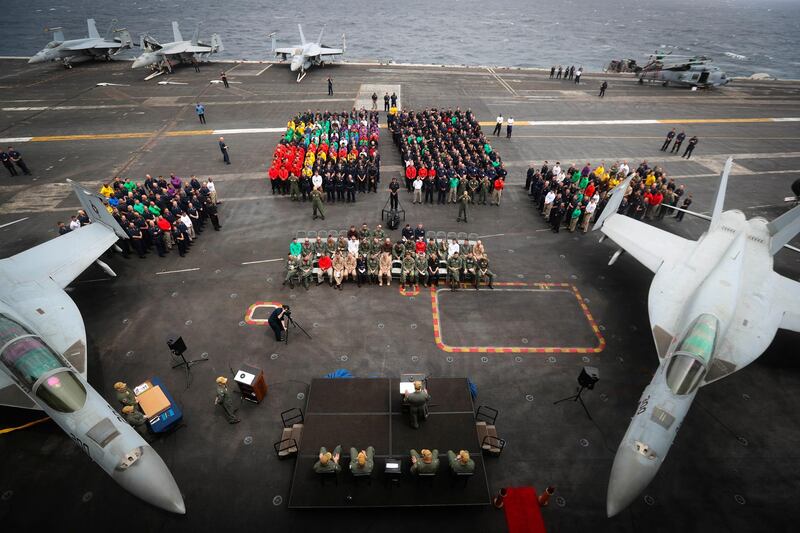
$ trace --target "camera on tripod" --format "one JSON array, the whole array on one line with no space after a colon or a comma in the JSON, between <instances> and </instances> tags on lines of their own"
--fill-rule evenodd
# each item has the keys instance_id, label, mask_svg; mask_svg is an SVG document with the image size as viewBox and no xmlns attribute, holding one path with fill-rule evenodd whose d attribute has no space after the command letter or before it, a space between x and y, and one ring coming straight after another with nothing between
<instances>
[{"instance_id":1,"label":"camera on tripod","mask_svg":"<svg viewBox=\"0 0 800 533\"><path fill-rule=\"evenodd\" d=\"M289 305L283 305L284 312L284 316L287 318L291 318L291 310Z\"/></svg>"}]
</instances>

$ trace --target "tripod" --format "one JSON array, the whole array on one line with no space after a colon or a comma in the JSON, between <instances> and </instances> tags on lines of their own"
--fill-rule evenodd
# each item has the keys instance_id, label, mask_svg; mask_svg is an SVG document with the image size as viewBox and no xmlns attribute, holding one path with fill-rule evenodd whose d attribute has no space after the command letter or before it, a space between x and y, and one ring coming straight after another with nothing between
<instances>
[{"instance_id":1,"label":"tripod","mask_svg":"<svg viewBox=\"0 0 800 533\"><path fill-rule=\"evenodd\" d=\"M398 195L397 202L397 209L386 209L390 202L391 198L392 197L388 198L381 211L381 220L383 221L385 216L387 221L391 216L393 212L398 214L398 215L402 213L403 221L405 221L405 211L402 206Z\"/></svg>"},{"instance_id":2,"label":"tripod","mask_svg":"<svg viewBox=\"0 0 800 533\"><path fill-rule=\"evenodd\" d=\"M291 324L293 327L298 328L310 339L312 339L311 335L298 323L288 314L286 316L287 322ZM285 341L288 346L289 334L290 330L287 323Z\"/></svg>"},{"instance_id":3,"label":"tripod","mask_svg":"<svg viewBox=\"0 0 800 533\"><path fill-rule=\"evenodd\" d=\"M583 408L587 415L590 420L593 420L586 406L581 397L582 393L587 387L582 384L578 389L576 394L556 401L553 403L554 405L568 400L572 400L574 402L579 402Z\"/></svg>"},{"instance_id":4,"label":"tripod","mask_svg":"<svg viewBox=\"0 0 800 533\"><path fill-rule=\"evenodd\" d=\"M171 348L171 352L174 357L178 357L181 361L173 365L172 364L172 368L177 368L183 366L185 367L187 384L186 387L188 389L191 383L191 366L207 361L207 359L201 359L191 360L187 361L184 355L183 351L179 351Z\"/></svg>"}]
</instances>

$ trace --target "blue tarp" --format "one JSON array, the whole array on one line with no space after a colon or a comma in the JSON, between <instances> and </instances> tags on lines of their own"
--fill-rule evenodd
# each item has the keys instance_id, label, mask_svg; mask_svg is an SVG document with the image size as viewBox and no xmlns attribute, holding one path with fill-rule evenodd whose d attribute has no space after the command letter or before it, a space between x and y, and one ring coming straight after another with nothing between
<instances>
[{"instance_id":1,"label":"blue tarp","mask_svg":"<svg viewBox=\"0 0 800 533\"><path fill-rule=\"evenodd\" d=\"M477 398L478 390L476 385L468 378L467 379L468 385L472 399L474 400Z\"/></svg>"},{"instance_id":2,"label":"blue tarp","mask_svg":"<svg viewBox=\"0 0 800 533\"><path fill-rule=\"evenodd\" d=\"M333 372L325 375L324 377L333 379L338 378L352 378L353 376L348 369L338 369Z\"/></svg>"}]
</instances>

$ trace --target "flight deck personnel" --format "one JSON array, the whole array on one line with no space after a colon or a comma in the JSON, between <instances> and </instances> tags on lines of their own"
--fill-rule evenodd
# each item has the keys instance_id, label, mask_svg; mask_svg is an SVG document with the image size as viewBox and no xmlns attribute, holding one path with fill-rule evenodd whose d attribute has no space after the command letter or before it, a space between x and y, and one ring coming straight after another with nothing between
<instances>
[{"instance_id":1,"label":"flight deck personnel","mask_svg":"<svg viewBox=\"0 0 800 533\"><path fill-rule=\"evenodd\" d=\"M222 227L219 222L218 213L216 205L212 201L210 197L206 199L205 212L211 221L215 231L219 231Z\"/></svg>"},{"instance_id":2,"label":"flight deck personnel","mask_svg":"<svg viewBox=\"0 0 800 533\"><path fill-rule=\"evenodd\" d=\"M294 282L298 276L297 268L298 269L297 257L290 252L287 257L286 268L286 272L285 279L283 285L289 284L290 288L294 289Z\"/></svg>"},{"instance_id":3,"label":"flight deck personnel","mask_svg":"<svg viewBox=\"0 0 800 533\"><path fill-rule=\"evenodd\" d=\"M435 450L422 449L420 453L413 449L410 452L412 465L411 470L411 474L434 474L437 472L439 465L438 450L434 449Z\"/></svg>"},{"instance_id":4,"label":"flight deck personnel","mask_svg":"<svg viewBox=\"0 0 800 533\"><path fill-rule=\"evenodd\" d=\"M426 389L423 389L421 381L414 381L414 392L409 394L407 391L405 395L405 400L409 406L410 422L412 427L416 429L419 428L419 419L420 415L425 420L428 416L428 409L427 405L431 398Z\"/></svg>"},{"instance_id":5,"label":"flight deck personnel","mask_svg":"<svg viewBox=\"0 0 800 533\"><path fill-rule=\"evenodd\" d=\"M698 144L699 140L697 136L694 136L689 139L687 147L682 157L690 158L696 145Z\"/></svg>"},{"instance_id":6,"label":"flight deck personnel","mask_svg":"<svg viewBox=\"0 0 800 533\"><path fill-rule=\"evenodd\" d=\"M680 149L682 144L685 139L686 135L684 131L682 131L676 136L675 141L671 150L671 153L680 153Z\"/></svg>"},{"instance_id":7,"label":"flight deck personnel","mask_svg":"<svg viewBox=\"0 0 800 533\"><path fill-rule=\"evenodd\" d=\"M510 139L512 135L512 131L514 123L514 121L513 117L509 117L507 121L506 129L506 133L507 139Z\"/></svg>"},{"instance_id":8,"label":"flight deck personnel","mask_svg":"<svg viewBox=\"0 0 800 533\"><path fill-rule=\"evenodd\" d=\"M118 402L119 402L124 406L131 406L135 407L138 402L135 395L132 390L128 387L126 383L122 382L118 382L114 384L114 388L116 392L116 397Z\"/></svg>"},{"instance_id":9,"label":"flight deck personnel","mask_svg":"<svg viewBox=\"0 0 800 533\"><path fill-rule=\"evenodd\" d=\"M377 104L378 96L375 92L374 91L371 97L372 103L372 109L373 111L377 111Z\"/></svg>"},{"instance_id":10,"label":"flight deck personnel","mask_svg":"<svg viewBox=\"0 0 800 533\"><path fill-rule=\"evenodd\" d=\"M317 219L318 215L322 220L325 220L325 215L322 198L323 196L322 190L318 187L315 187L311 193L312 203L312 219Z\"/></svg>"},{"instance_id":11,"label":"flight deck personnel","mask_svg":"<svg viewBox=\"0 0 800 533\"><path fill-rule=\"evenodd\" d=\"M222 153L225 164L230 164L230 160L229 156L228 147L226 143L224 141L224 137L219 137L219 147Z\"/></svg>"},{"instance_id":12,"label":"flight deck personnel","mask_svg":"<svg viewBox=\"0 0 800 533\"><path fill-rule=\"evenodd\" d=\"M205 109L204 105L200 103L196 103L196 107L195 110L201 124L206 124L205 113Z\"/></svg>"},{"instance_id":13,"label":"flight deck personnel","mask_svg":"<svg viewBox=\"0 0 800 533\"><path fill-rule=\"evenodd\" d=\"M493 135L498 136L500 135L503 123L503 118L502 114L499 114L496 119L496 123L493 131Z\"/></svg>"},{"instance_id":14,"label":"flight deck personnel","mask_svg":"<svg viewBox=\"0 0 800 533\"><path fill-rule=\"evenodd\" d=\"M459 206L458 211L457 222L459 222L463 219L464 222L467 223L467 206L470 201L470 197L469 192L465 190L461 195L459 199Z\"/></svg>"},{"instance_id":15,"label":"flight deck personnel","mask_svg":"<svg viewBox=\"0 0 800 533\"><path fill-rule=\"evenodd\" d=\"M229 88L229 85L225 71L221 71L220 75L220 79L221 79L223 83L225 88Z\"/></svg>"},{"instance_id":16,"label":"flight deck personnel","mask_svg":"<svg viewBox=\"0 0 800 533\"><path fill-rule=\"evenodd\" d=\"M660 150L662 151L666 151L676 134L676 132L675 128L672 128L668 133L666 136L665 140Z\"/></svg>"},{"instance_id":17,"label":"flight deck personnel","mask_svg":"<svg viewBox=\"0 0 800 533\"><path fill-rule=\"evenodd\" d=\"M217 386L215 402L215 405L221 405L225 413L226 418L230 424L235 424L240 422L241 420L236 416L231 397L227 387L227 378L223 376L219 376L216 380Z\"/></svg>"},{"instance_id":18,"label":"flight deck personnel","mask_svg":"<svg viewBox=\"0 0 800 533\"><path fill-rule=\"evenodd\" d=\"M286 310L284 306L278 306L273 310L268 319L268 324L273 331L278 342L282 340L283 333L286 329L286 324L283 318Z\"/></svg>"},{"instance_id":19,"label":"flight deck personnel","mask_svg":"<svg viewBox=\"0 0 800 533\"><path fill-rule=\"evenodd\" d=\"M351 447L350 452L350 469L352 474L357 475L370 475L374 466L374 449L372 446L368 446L365 450L357 451L355 447Z\"/></svg>"},{"instance_id":20,"label":"flight deck personnel","mask_svg":"<svg viewBox=\"0 0 800 533\"><path fill-rule=\"evenodd\" d=\"M390 98L388 92L386 92L383 98L384 100L384 111L389 113L390 109Z\"/></svg>"},{"instance_id":21,"label":"flight deck personnel","mask_svg":"<svg viewBox=\"0 0 800 533\"><path fill-rule=\"evenodd\" d=\"M149 435L146 423L146 419L143 414L138 412L133 406L127 405L121 409L125 419L145 440L149 440Z\"/></svg>"},{"instance_id":22,"label":"flight deck personnel","mask_svg":"<svg viewBox=\"0 0 800 533\"><path fill-rule=\"evenodd\" d=\"M334 94L333 91L333 82L331 77L330 76L327 78L328 96L332 96Z\"/></svg>"},{"instance_id":23,"label":"flight deck personnel","mask_svg":"<svg viewBox=\"0 0 800 533\"><path fill-rule=\"evenodd\" d=\"M337 445L333 451L333 453L329 452L325 447L320 447L319 457L318 461L313 466L314 472L318 474L337 473L341 470L339 463L341 449L341 445Z\"/></svg>"},{"instance_id":24,"label":"flight deck personnel","mask_svg":"<svg viewBox=\"0 0 800 533\"><path fill-rule=\"evenodd\" d=\"M396 93L393 92L390 98L391 100L391 106L392 108L396 108L397 106L397 97Z\"/></svg>"},{"instance_id":25,"label":"flight deck personnel","mask_svg":"<svg viewBox=\"0 0 800 533\"><path fill-rule=\"evenodd\" d=\"M408 251L402 261L401 268L401 290L405 290L406 284L416 284L417 279L416 276L416 263L410 252Z\"/></svg>"},{"instance_id":26,"label":"flight deck personnel","mask_svg":"<svg viewBox=\"0 0 800 533\"><path fill-rule=\"evenodd\" d=\"M493 280L495 275L489 268L489 259L485 256L479 256L477 263L477 273L475 283L476 290L478 289L480 281L482 281L485 277L488 281L488 285L489 289L493 289Z\"/></svg>"},{"instance_id":27,"label":"flight deck personnel","mask_svg":"<svg viewBox=\"0 0 800 533\"><path fill-rule=\"evenodd\" d=\"M454 473L473 473L475 468L474 460L471 459L468 451L464 450L460 450L458 454L449 449L447 453L449 466Z\"/></svg>"},{"instance_id":28,"label":"flight deck personnel","mask_svg":"<svg viewBox=\"0 0 800 533\"><path fill-rule=\"evenodd\" d=\"M8 152L2 151L0 154L0 160L5 167L9 172L11 176L17 176L18 174L15 168L13 163L12 163Z\"/></svg>"},{"instance_id":29,"label":"flight deck personnel","mask_svg":"<svg viewBox=\"0 0 800 533\"><path fill-rule=\"evenodd\" d=\"M603 97L604 97L606 89L608 88L608 85L606 81L603 81L603 82L600 87L600 91L598 96L602 98Z\"/></svg>"},{"instance_id":30,"label":"flight deck personnel","mask_svg":"<svg viewBox=\"0 0 800 533\"><path fill-rule=\"evenodd\" d=\"M22 170L24 175L31 175L31 173L23 159L21 154L17 151L10 145L7 152L11 162L15 164Z\"/></svg>"},{"instance_id":31,"label":"flight deck personnel","mask_svg":"<svg viewBox=\"0 0 800 533\"><path fill-rule=\"evenodd\" d=\"M392 258L390 252L385 251L380 254L379 261L379 273L378 277L379 281L379 286L382 286L384 278L387 280L387 286L391 286L391 280L392 276L391 272Z\"/></svg>"}]
</instances>

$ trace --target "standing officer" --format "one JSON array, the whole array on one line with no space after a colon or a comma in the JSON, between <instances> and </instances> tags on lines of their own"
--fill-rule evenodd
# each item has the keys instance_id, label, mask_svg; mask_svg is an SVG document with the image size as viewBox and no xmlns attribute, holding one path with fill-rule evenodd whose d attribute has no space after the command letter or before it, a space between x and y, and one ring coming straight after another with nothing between
<instances>
[{"instance_id":1,"label":"standing officer","mask_svg":"<svg viewBox=\"0 0 800 533\"><path fill-rule=\"evenodd\" d=\"M322 220L325 220L325 214L323 206L323 202L322 198L323 194L320 187L316 187L311 193L312 203L312 211L313 219L318 219L318 213Z\"/></svg>"},{"instance_id":2,"label":"standing officer","mask_svg":"<svg viewBox=\"0 0 800 533\"><path fill-rule=\"evenodd\" d=\"M127 405L122 408L122 412L125 419L146 441L149 441L149 435L145 417L132 406Z\"/></svg>"},{"instance_id":3,"label":"standing officer","mask_svg":"<svg viewBox=\"0 0 800 533\"><path fill-rule=\"evenodd\" d=\"M31 175L30 171L22 158L22 155L11 146L8 146L8 155L12 163L16 164L23 172L24 175Z\"/></svg>"},{"instance_id":4,"label":"standing officer","mask_svg":"<svg viewBox=\"0 0 800 533\"><path fill-rule=\"evenodd\" d=\"M149 226L148 230L151 240L155 246L159 257L164 257L166 254L166 248L163 236L162 230L151 221L149 221Z\"/></svg>"},{"instance_id":5,"label":"standing officer","mask_svg":"<svg viewBox=\"0 0 800 533\"><path fill-rule=\"evenodd\" d=\"M459 256L459 252L455 251L449 258L447 261L447 273L452 291L456 291L457 287L460 282L460 272L462 268L462 261Z\"/></svg>"},{"instance_id":6,"label":"standing officer","mask_svg":"<svg viewBox=\"0 0 800 533\"><path fill-rule=\"evenodd\" d=\"M488 287L493 290L493 280L495 275L489 268L489 262L488 258L484 255L478 259L477 273L475 283L475 287L477 291L480 282L485 278L488 280Z\"/></svg>"},{"instance_id":7,"label":"standing officer","mask_svg":"<svg viewBox=\"0 0 800 533\"><path fill-rule=\"evenodd\" d=\"M18 174L12 162L8 153L3 150L0 154L0 160L5 167L9 172L11 176L17 176Z\"/></svg>"},{"instance_id":8,"label":"standing officer","mask_svg":"<svg viewBox=\"0 0 800 533\"><path fill-rule=\"evenodd\" d=\"M460 450L457 456L451 449L447 451L449 465L453 473L473 473L475 468L474 460L471 459L468 451L464 450Z\"/></svg>"},{"instance_id":9,"label":"standing officer","mask_svg":"<svg viewBox=\"0 0 800 533\"><path fill-rule=\"evenodd\" d=\"M393 92L390 98L391 100L391 107L397 107L397 97L396 93Z\"/></svg>"},{"instance_id":10,"label":"standing officer","mask_svg":"<svg viewBox=\"0 0 800 533\"><path fill-rule=\"evenodd\" d=\"M204 105L198 102L197 104L196 102L196 113L198 116L199 120L201 124L206 124L205 113L205 109Z\"/></svg>"},{"instance_id":11,"label":"standing officer","mask_svg":"<svg viewBox=\"0 0 800 533\"><path fill-rule=\"evenodd\" d=\"M503 178L499 178L494 181L492 195L492 200L491 205L499 206L502 193L503 189L505 185Z\"/></svg>"},{"instance_id":12,"label":"standing officer","mask_svg":"<svg viewBox=\"0 0 800 533\"><path fill-rule=\"evenodd\" d=\"M482 205L486 205L488 195L492 189L492 185L491 181L488 176L484 175L480 182L479 197L477 203Z\"/></svg>"},{"instance_id":13,"label":"standing officer","mask_svg":"<svg viewBox=\"0 0 800 533\"><path fill-rule=\"evenodd\" d=\"M470 197L469 192L465 190L461 195L459 199L459 209L458 213L457 222L459 222L463 219L464 222L467 223L467 206L470 201Z\"/></svg>"},{"instance_id":14,"label":"standing officer","mask_svg":"<svg viewBox=\"0 0 800 533\"><path fill-rule=\"evenodd\" d=\"M333 89L333 82L331 77L330 76L327 78L328 96L332 96L334 94Z\"/></svg>"},{"instance_id":15,"label":"standing officer","mask_svg":"<svg viewBox=\"0 0 800 533\"><path fill-rule=\"evenodd\" d=\"M389 113L390 109L390 98L388 94L388 92L386 92L383 98L384 100L384 111Z\"/></svg>"},{"instance_id":16,"label":"standing officer","mask_svg":"<svg viewBox=\"0 0 800 533\"><path fill-rule=\"evenodd\" d=\"M129 222L129 226L126 231L129 236L133 246L137 253L140 258L145 258L145 249L143 241L143 236L141 231L133 222Z\"/></svg>"},{"instance_id":17,"label":"standing officer","mask_svg":"<svg viewBox=\"0 0 800 533\"><path fill-rule=\"evenodd\" d=\"M412 465L411 470L411 474L434 474L437 472L439 465L438 450L434 449L433 451L426 449L422 449L420 453L413 449L410 452Z\"/></svg>"},{"instance_id":18,"label":"standing officer","mask_svg":"<svg viewBox=\"0 0 800 533\"><path fill-rule=\"evenodd\" d=\"M666 151L676 134L676 132L675 128L672 128L668 133L664 142L660 150L662 151Z\"/></svg>"},{"instance_id":19,"label":"standing officer","mask_svg":"<svg viewBox=\"0 0 800 533\"><path fill-rule=\"evenodd\" d=\"M504 120L502 114L498 114L497 118L496 119L496 123L493 131L493 135L495 136L499 136L501 132L503 121Z\"/></svg>"},{"instance_id":20,"label":"standing officer","mask_svg":"<svg viewBox=\"0 0 800 533\"><path fill-rule=\"evenodd\" d=\"M512 135L513 125L514 125L514 121L513 117L509 117L507 121L506 128L506 133L507 139L510 139Z\"/></svg>"},{"instance_id":21,"label":"standing officer","mask_svg":"<svg viewBox=\"0 0 800 533\"><path fill-rule=\"evenodd\" d=\"M222 71L220 74L220 79L221 79L223 83L225 88L229 88L229 84L227 79L225 71Z\"/></svg>"},{"instance_id":22,"label":"standing officer","mask_svg":"<svg viewBox=\"0 0 800 533\"><path fill-rule=\"evenodd\" d=\"M608 85L606 81L603 81L600 88L600 92L598 96L602 98L603 97L604 97L606 89L607 89Z\"/></svg>"},{"instance_id":23,"label":"standing officer","mask_svg":"<svg viewBox=\"0 0 800 533\"><path fill-rule=\"evenodd\" d=\"M374 466L374 449L372 446L368 446L366 450L357 451L355 447L351 447L350 452L350 469L352 474L357 475L370 475Z\"/></svg>"},{"instance_id":24,"label":"standing officer","mask_svg":"<svg viewBox=\"0 0 800 533\"><path fill-rule=\"evenodd\" d=\"M226 418L230 424L235 424L240 422L241 420L236 416L231 397L227 387L227 378L223 376L219 376L216 380L217 385L217 389L215 401L215 405L221 405L225 413Z\"/></svg>"},{"instance_id":25,"label":"standing officer","mask_svg":"<svg viewBox=\"0 0 800 533\"><path fill-rule=\"evenodd\" d=\"M222 153L224 162L229 165L230 163L228 148L227 144L224 141L224 137L220 137L219 140L219 147Z\"/></svg>"},{"instance_id":26,"label":"standing officer","mask_svg":"<svg viewBox=\"0 0 800 533\"><path fill-rule=\"evenodd\" d=\"M680 149L682 144L685 139L686 135L684 131L682 131L675 137L675 142L671 151L671 153L680 153Z\"/></svg>"},{"instance_id":27,"label":"standing officer","mask_svg":"<svg viewBox=\"0 0 800 533\"><path fill-rule=\"evenodd\" d=\"M687 147L682 157L690 158L696 145L698 144L699 140L697 136L694 136L689 139Z\"/></svg>"},{"instance_id":28,"label":"standing officer","mask_svg":"<svg viewBox=\"0 0 800 533\"><path fill-rule=\"evenodd\" d=\"M390 210L397 210L399 203L398 190L399 192L400 185L396 177L393 177L389 185L390 195Z\"/></svg>"},{"instance_id":29,"label":"standing officer","mask_svg":"<svg viewBox=\"0 0 800 533\"><path fill-rule=\"evenodd\" d=\"M209 196L206 200L205 212L211 221L215 231L219 231L222 227L219 222L217 207L212 201Z\"/></svg>"},{"instance_id":30,"label":"standing officer","mask_svg":"<svg viewBox=\"0 0 800 533\"><path fill-rule=\"evenodd\" d=\"M116 391L116 396L117 400L124 406L130 406L134 407L138 404L135 396L132 390L128 387L126 383L122 382L118 382L114 384L114 388Z\"/></svg>"},{"instance_id":31,"label":"standing officer","mask_svg":"<svg viewBox=\"0 0 800 533\"><path fill-rule=\"evenodd\" d=\"M414 381L414 392L410 394L406 392L405 399L409 406L410 422L412 427L415 429L419 429L419 419L420 415L423 419L427 419L428 415L428 409L427 405L431 398L426 389L422 389L422 381Z\"/></svg>"}]
</instances>

